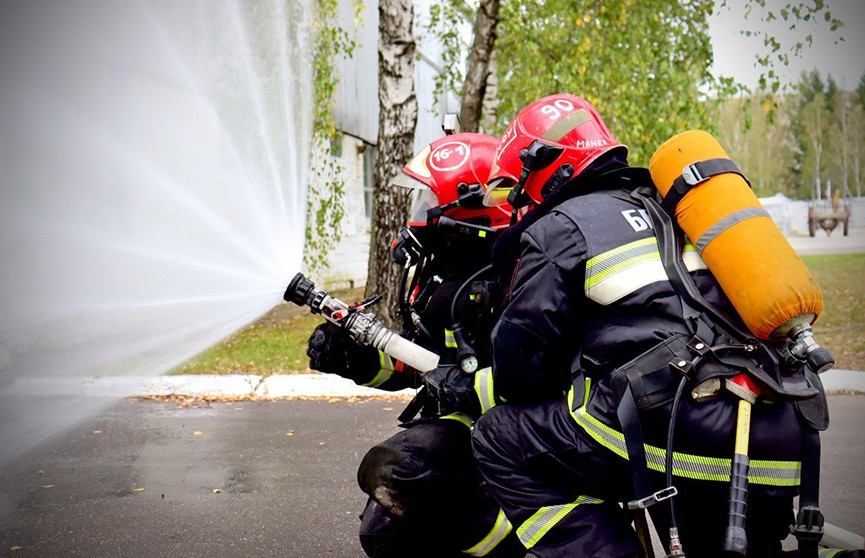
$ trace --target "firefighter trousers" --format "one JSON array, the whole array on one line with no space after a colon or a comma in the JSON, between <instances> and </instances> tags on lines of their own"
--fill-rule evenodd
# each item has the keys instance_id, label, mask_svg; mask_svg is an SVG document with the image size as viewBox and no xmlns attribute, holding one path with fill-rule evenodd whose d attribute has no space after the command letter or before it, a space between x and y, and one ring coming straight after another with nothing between
<instances>
[{"instance_id":1,"label":"firefighter trousers","mask_svg":"<svg viewBox=\"0 0 865 558\"><path fill-rule=\"evenodd\" d=\"M520 558L526 554L513 533L510 524L489 492L474 462L470 442L470 422L455 416L454 420L440 418L419 420L372 448L362 460L358 474L359 487L371 497L361 518L360 539L365 552L373 558L483 556L490 558Z\"/></svg>"},{"instance_id":2,"label":"firefighter trousers","mask_svg":"<svg viewBox=\"0 0 865 558\"><path fill-rule=\"evenodd\" d=\"M477 463L491 490L513 525L518 537L531 553L541 558L575 557L618 558L644 555L632 525L632 514L623 510L621 503L633 499L632 476L627 460L599 443L575 422L565 400L523 406L513 405L497 406L476 422L472 441ZM675 500L676 516L686 555L710 557L718 555L726 523L728 483L674 477L679 494ZM785 538L792 520L792 502L795 487L770 487L753 490L749 496L749 556L773 557L781 555L781 539ZM669 522L669 509L660 504L652 507L653 518L664 543ZM663 475L653 472L650 477L654 490L663 486ZM778 420L796 420L786 409L773 409L770 413L779 413Z\"/></svg>"}]
</instances>

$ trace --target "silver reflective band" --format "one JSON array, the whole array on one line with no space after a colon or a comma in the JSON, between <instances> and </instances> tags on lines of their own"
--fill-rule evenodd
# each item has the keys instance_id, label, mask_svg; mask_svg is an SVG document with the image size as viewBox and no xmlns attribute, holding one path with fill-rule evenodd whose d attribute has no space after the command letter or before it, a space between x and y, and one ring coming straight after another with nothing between
<instances>
[{"instance_id":1,"label":"silver reflective band","mask_svg":"<svg viewBox=\"0 0 865 558\"><path fill-rule=\"evenodd\" d=\"M702 456L678 452L673 453L673 472L675 476L700 480L730 482L731 459ZM800 482L801 461L751 460L748 477L750 483L771 486L799 486ZM570 412L576 423L585 430L587 434L613 453L624 459L629 459L623 434L604 424L582 407ZM665 449L644 444L648 468L660 472L665 471ZM568 397L568 404L571 405L573 398L573 388Z\"/></svg>"},{"instance_id":2,"label":"silver reflective band","mask_svg":"<svg viewBox=\"0 0 865 558\"><path fill-rule=\"evenodd\" d=\"M494 391L494 382L491 367L487 367L475 372L474 381L474 389L479 401L481 409L481 413L483 414L496 405Z\"/></svg>"},{"instance_id":3,"label":"silver reflective band","mask_svg":"<svg viewBox=\"0 0 865 558\"><path fill-rule=\"evenodd\" d=\"M454 331L447 329L445 329L445 346L448 348L457 348L457 344L454 335Z\"/></svg>"},{"instance_id":4,"label":"silver reflective band","mask_svg":"<svg viewBox=\"0 0 865 558\"><path fill-rule=\"evenodd\" d=\"M526 549L530 549L538 543L546 533L555 527L555 525L576 508L581 505L596 504L603 503L603 500L587 496L580 496L574 502L566 504L542 507L519 527L516 534Z\"/></svg>"},{"instance_id":5,"label":"silver reflective band","mask_svg":"<svg viewBox=\"0 0 865 558\"><path fill-rule=\"evenodd\" d=\"M748 207L735 212L725 217L717 222L704 232L695 244L697 250L701 255L707 245L724 232L736 224L747 219L758 217L764 217L771 218L768 212L762 207Z\"/></svg>"},{"instance_id":6,"label":"silver reflective band","mask_svg":"<svg viewBox=\"0 0 865 558\"><path fill-rule=\"evenodd\" d=\"M501 509L491 530L480 542L470 548L463 551L464 554L481 557L485 556L495 548L501 541L505 539L512 530L512 526Z\"/></svg>"},{"instance_id":7,"label":"silver reflective band","mask_svg":"<svg viewBox=\"0 0 865 558\"><path fill-rule=\"evenodd\" d=\"M584 292L588 298L602 305L608 305L637 290L650 284L669 280L662 265L656 237L652 236L625 244L602 253L589 259L586 265ZM691 246L687 245L683 251L683 261L688 271L694 271L698 269L706 269L706 265Z\"/></svg>"},{"instance_id":8,"label":"silver reflective band","mask_svg":"<svg viewBox=\"0 0 865 558\"><path fill-rule=\"evenodd\" d=\"M380 370L372 380L362 385L368 387L378 387L388 380L392 375L394 371L394 366L390 356L379 350L379 354Z\"/></svg>"}]
</instances>

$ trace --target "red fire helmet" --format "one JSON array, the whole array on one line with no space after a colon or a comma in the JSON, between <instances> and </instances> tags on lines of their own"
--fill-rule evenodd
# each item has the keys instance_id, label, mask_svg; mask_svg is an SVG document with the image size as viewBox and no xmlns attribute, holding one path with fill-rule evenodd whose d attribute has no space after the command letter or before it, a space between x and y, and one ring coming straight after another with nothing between
<instances>
[{"instance_id":1,"label":"red fire helmet","mask_svg":"<svg viewBox=\"0 0 865 558\"><path fill-rule=\"evenodd\" d=\"M411 188L414 199L408 225L414 227L430 225L436 217L430 210L441 207L441 214L456 220L470 222L494 228L503 228L509 225L511 209L509 205L488 208L483 202L486 183L498 141L493 137L476 133L458 133L435 140L424 148L403 168L401 173L392 181L392 185Z\"/></svg>"},{"instance_id":2,"label":"red fire helmet","mask_svg":"<svg viewBox=\"0 0 865 558\"><path fill-rule=\"evenodd\" d=\"M558 94L545 97L529 105L519 113L507 128L498 144L488 183L488 191L485 198L485 205L494 206L507 202L507 196L519 181L523 172L528 172L522 190L536 203L540 203L548 192L544 188L561 167L570 165L568 177L577 176L599 157L608 151L618 148L627 151L627 147L620 143L613 137L593 105L581 98L571 94ZM527 161L530 152L534 162Z\"/></svg>"}]
</instances>

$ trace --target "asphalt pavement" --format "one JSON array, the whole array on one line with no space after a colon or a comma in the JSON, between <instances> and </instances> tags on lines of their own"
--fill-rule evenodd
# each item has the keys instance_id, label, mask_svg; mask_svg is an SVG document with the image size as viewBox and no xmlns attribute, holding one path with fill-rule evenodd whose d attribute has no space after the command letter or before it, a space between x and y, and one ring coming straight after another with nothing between
<instances>
[{"instance_id":1,"label":"asphalt pavement","mask_svg":"<svg viewBox=\"0 0 865 558\"><path fill-rule=\"evenodd\" d=\"M358 515L366 499L354 482L357 465L368 448L396 431L397 416L406 402L405 398L333 397L316 399L262 400L205 403L199 400L123 399L5 467L0 478L0 556L117 558L140 557L222 557L363 558L357 539ZM865 395L831 395L832 425L823 437L822 505L829 521L848 530L865 533L865 479L861 465L865 459Z\"/></svg>"},{"instance_id":2,"label":"asphalt pavement","mask_svg":"<svg viewBox=\"0 0 865 558\"><path fill-rule=\"evenodd\" d=\"M814 237L798 234L786 236L794 250L800 255L836 254L849 253L865 253L865 227L851 227L848 235L844 236L841 230L835 230L831 235L827 235L822 229L817 231Z\"/></svg>"}]
</instances>

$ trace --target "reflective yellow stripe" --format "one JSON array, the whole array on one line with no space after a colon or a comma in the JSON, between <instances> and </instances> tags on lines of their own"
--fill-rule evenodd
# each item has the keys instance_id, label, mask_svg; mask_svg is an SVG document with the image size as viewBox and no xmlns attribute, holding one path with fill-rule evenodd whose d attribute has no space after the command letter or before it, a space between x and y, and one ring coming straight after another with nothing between
<instances>
[{"instance_id":1,"label":"reflective yellow stripe","mask_svg":"<svg viewBox=\"0 0 865 558\"><path fill-rule=\"evenodd\" d=\"M512 525L505 516L504 512L500 510L493 526L489 533L480 541L475 545L470 548L463 551L463 553L473 556L485 556L495 548L512 530Z\"/></svg>"},{"instance_id":2,"label":"reflective yellow stripe","mask_svg":"<svg viewBox=\"0 0 865 558\"><path fill-rule=\"evenodd\" d=\"M681 477L702 480L726 482L730 480L731 459L701 456L678 452L673 452L673 475ZM798 486L800 482L801 461L751 460L748 477L750 483L773 486ZM627 460L628 456L623 434L608 426L589 414L584 406L570 412L576 423L601 445L620 457ZM648 468L660 472L665 470L666 450L644 443ZM567 399L572 410L573 388Z\"/></svg>"},{"instance_id":3,"label":"reflective yellow stripe","mask_svg":"<svg viewBox=\"0 0 865 558\"><path fill-rule=\"evenodd\" d=\"M587 260L584 287L587 298L606 306L648 284L669 280L662 265L656 237L649 237L614 248ZM689 244L684 247L682 258L687 270L707 269L706 265L700 257L693 245Z\"/></svg>"},{"instance_id":4,"label":"reflective yellow stripe","mask_svg":"<svg viewBox=\"0 0 865 558\"><path fill-rule=\"evenodd\" d=\"M560 521L578 506L586 504L598 504L604 501L587 496L580 496L574 502L567 504L543 507L536 512L517 529L517 535L520 540L526 549L530 549L538 543L544 535L550 531Z\"/></svg>"},{"instance_id":5,"label":"reflective yellow stripe","mask_svg":"<svg viewBox=\"0 0 865 558\"><path fill-rule=\"evenodd\" d=\"M470 429L472 425L472 419L467 415L459 412L455 412L450 414L441 416L440 419L447 420L453 420L463 424Z\"/></svg>"},{"instance_id":6,"label":"reflective yellow stripe","mask_svg":"<svg viewBox=\"0 0 865 558\"><path fill-rule=\"evenodd\" d=\"M692 272L699 269L708 269L708 267L698 252L693 244L687 243L684 248L682 255L682 259L685 266L688 271Z\"/></svg>"},{"instance_id":7,"label":"reflective yellow stripe","mask_svg":"<svg viewBox=\"0 0 865 558\"><path fill-rule=\"evenodd\" d=\"M818 553L818 558L831 558L835 556L843 551L842 549L829 548L831 549L820 549Z\"/></svg>"},{"instance_id":8,"label":"reflective yellow stripe","mask_svg":"<svg viewBox=\"0 0 865 558\"><path fill-rule=\"evenodd\" d=\"M393 363L388 355L379 350L380 370L372 380L362 385L369 387L378 387L388 380L392 375L394 371Z\"/></svg>"},{"instance_id":9,"label":"reflective yellow stripe","mask_svg":"<svg viewBox=\"0 0 865 558\"><path fill-rule=\"evenodd\" d=\"M448 348L457 348L457 343L456 343L453 331L445 328L445 346Z\"/></svg>"},{"instance_id":10,"label":"reflective yellow stripe","mask_svg":"<svg viewBox=\"0 0 865 558\"><path fill-rule=\"evenodd\" d=\"M482 414L485 413L496 405L494 391L494 385L491 367L486 367L476 372L474 376L474 390L478 398L480 405Z\"/></svg>"}]
</instances>

